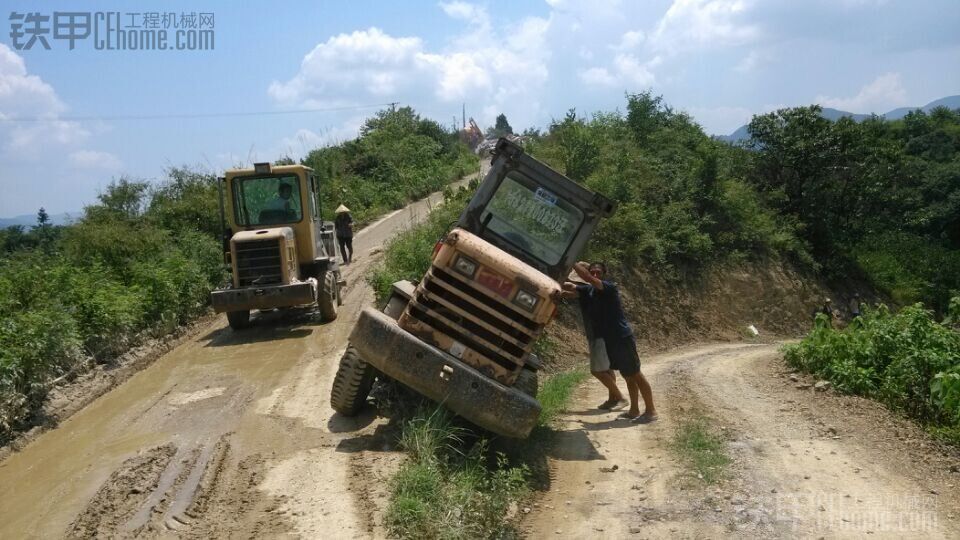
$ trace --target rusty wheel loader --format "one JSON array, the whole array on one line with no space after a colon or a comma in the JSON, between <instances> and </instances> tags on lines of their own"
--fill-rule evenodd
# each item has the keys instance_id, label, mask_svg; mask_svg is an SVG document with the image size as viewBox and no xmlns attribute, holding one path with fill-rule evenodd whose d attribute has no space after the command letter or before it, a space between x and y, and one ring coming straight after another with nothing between
<instances>
[{"instance_id":1,"label":"rusty wheel loader","mask_svg":"<svg viewBox=\"0 0 960 540\"><path fill-rule=\"evenodd\" d=\"M251 310L262 310L316 304L324 321L336 319L338 306L342 304L340 289L344 285L336 255L334 223L322 220L319 186L311 168L300 165L273 166L269 163L257 163L253 168L228 170L220 181L220 214L224 227L223 244L225 261L231 269L232 279L230 285L211 292L211 303L217 313L226 312L230 326L236 330L249 327Z\"/></svg>"},{"instance_id":2,"label":"rusty wheel loader","mask_svg":"<svg viewBox=\"0 0 960 540\"><path fill-rule=\"evenodd\" d=\"M528 435L536 423L541 408L537 398L539 360L530 349L555 314L559 280L566 278L600 219L611 215L615 208L613 201L580 185L524 153L521 147L503 138L496 144L490 169L455 226L437 244L429 270L418 283L397 282L383 312L365 307L351 334L331 390L331 406L342 415L354 416L365 403L376 377L388 377L437 402L480 427L504 436L522 438Z\"/></svg>"}]
</instances>

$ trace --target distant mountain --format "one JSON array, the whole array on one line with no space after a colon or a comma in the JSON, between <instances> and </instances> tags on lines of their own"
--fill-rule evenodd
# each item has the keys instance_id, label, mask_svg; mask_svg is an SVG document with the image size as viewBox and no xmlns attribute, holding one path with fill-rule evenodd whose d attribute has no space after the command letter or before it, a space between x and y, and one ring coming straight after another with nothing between
<instances>
[{"instance_id":1,"label":"distant mountain","mask_svg":"<svg viewBox=\"0 0 960 540\"><path fill-rule=\"evenodd\" d=\"M944 106L951 109L956 109L960 108L960 95L959 95L942 98L934 101L920 108L925 112L929 112L933 109L940 106ZM895 120L903 118L910 112L918 108L903 107L903 108L894 109L882 116L889 120Z\"/></svg>"},{"instance_id":2,"label":"distant mountain","mask_svg":"<svg viewBox=\"0 0 960 540\"><path fill-rule=\"evenodd\" d=\"M0 228L4 228L16 225L22 225L28 229L36 224L37 217L36 214L25 214L8 218L0 218ZM53 225L64 225L72 222L75 218L69 213L62 213L60 214L54 214L49 216L50 220ZM81 214L78 211L76 215Z\"/></svg>"},{"instance_id":3,"label":"distant mountain","mask_svg":"<svg viewBox=\"0 0 960 540\"><path fill-rule=\"evenodd\" d=\"M892 110L879 116L888 120L896 120L901 119L906 116L909 112L919 109L925 112L929 112L936 107L943 106L953 109L960 109L960 95L955 95L942 98L931 102L921 107L903 107ZM821 113L824 118L835 121L843 117L849 117L858 122L862 121L873 116L870 114L865 114L853 113L830 108L823 108ZM739 128L729 135L723 136L715 136L716 139L733 143L750 138L747 128L747 124Z\"/></svg>"}]
</instances>

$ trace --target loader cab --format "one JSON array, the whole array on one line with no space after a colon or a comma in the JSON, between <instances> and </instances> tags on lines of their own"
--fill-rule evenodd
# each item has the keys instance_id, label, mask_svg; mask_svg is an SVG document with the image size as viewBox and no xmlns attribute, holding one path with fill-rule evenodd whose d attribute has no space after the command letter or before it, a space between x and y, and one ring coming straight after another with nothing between
<instances>
[{"instance_id":1,"label":"loader cab","mask_svg":"<svg viewBox=\"0 0 960 540\"><path fill-rule=\"evenodd\" d=\"M269 163L256 163L253 169L238 169L227 171L225 178L225 210L228 229L225 233L226 240L242 231L257 231L285 227L292 229L299 264L308 264L319 257L335 255L335 248L332 222L324 222L321 212L319 186L312 169L302 165L273 166Z\"/></svg>"}]
</instances>

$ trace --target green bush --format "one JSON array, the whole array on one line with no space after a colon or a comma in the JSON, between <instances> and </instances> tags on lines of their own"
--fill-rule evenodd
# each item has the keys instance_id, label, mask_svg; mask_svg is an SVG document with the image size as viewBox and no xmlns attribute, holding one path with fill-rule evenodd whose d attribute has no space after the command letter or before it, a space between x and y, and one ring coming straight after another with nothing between
<instances>
[{"instance_id":1,"label":"green bush","mask_svg":"<svg viewBox=\"0 0 960 540\"><path fill-rule=\"evenodd\" d=\"M42 399L46 391L46 383L52 378L62 374L82 358L80 334L73 319L61 306L51 305L30 310L10 313L0 319L0 432L8 429Z\"/></svg>"},{"instance_id":2,"label":"green bush","mask_svg":"<svg viewBox=\"0 0 960 540\"><path fill-rule=\"evenodd\" d=\"M960 412L957 408L957 392L956 373L960 372L960 333L935 320L931 312L916 304L894 314L883 306L875 309L869 308L845 330L832 329L823 315L818 316L817 324L809 336L799 343L785 347L786 360L793 366L830 380L839 391L872 397L918 420L936 425L959 426Z\"/></svg>"},{"instance_id":3,"label":"green bush","mask_svg":"<svg viewBox=\"0 0 960 540\"><path fill-rule=\"evenodd\" d=\"M80 269L69 265L59 265L56 273L60 299L68 308L68 312L74 320L85 349L93 356L99 358L109 357L121 352L132 336L144 323L143 297L138 289L126 287L110 276L110 271L98 262Z\"/></svg>"},{"instance_id":4,"label":"green bush","mask_svg":"<svg viewBox=\"0 0 960 540\"><path fill-rule=\"evenodd\" d=\"M868 275L874 286L889 293L896 302L903 304L922 302L939 313L947 313L951 296L960 291L960 251L950 249L943 244L915 234L899 232L880 234L866 238L854 249L853 254L858 264Z\"/></svg>"}]
</instances>

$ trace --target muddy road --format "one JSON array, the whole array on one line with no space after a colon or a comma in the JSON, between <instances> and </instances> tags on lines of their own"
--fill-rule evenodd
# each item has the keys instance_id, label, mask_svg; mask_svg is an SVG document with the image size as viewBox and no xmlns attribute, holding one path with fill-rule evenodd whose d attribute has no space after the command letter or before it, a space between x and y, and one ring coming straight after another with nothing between
<instances>
[{"instance_id":1,"label":"muddy road","mask_svg":"<svg viewBox=\"0 0 960 540\"><path fill-rule=\"evenodd\" d=\"M383 496L383 479L374 476L398 458L383 449L390 442L377 434L383 421L371 413L351 420L334 415L328 404L330 386L349 333L361 308L373 301L372 291L363 280L385 242L398 232L423 219L443 198L437 193L365 228L355 236L356 261L343 269L347 283L338 320L324 325L314 313L292 311L260 314L250 330L237 333L228 329L225 317L218 317L187 341L0 463L0 538L118 537L139 536L222 537L305 536L367 537L381 535L375 525Z\"/></svg>"},{"instance_id":2,"label":"muddy road","mask_svg":"<svg viewBox=\"0 0 960 540\"><path fill-rule=\"evenodd\" d=\"M581 387L550 452L550 489L532 506L522 527L531 538L822 538L960 538L960 477L956 453L929 448L929 439L915 425L895 417L874 402L812 390L809 380L786 369L777 345L721 344L686 348L645 359L643 368L653 386L661 419L651 425L633 425L595 407L607 398L605 389L592 379ZM706 413L723 436L732 462L717 485L705 485L671 450L671 441L679 423Z\"/></svg>"},{"instance_id":3,"label":"muddy road","mask_svg":"<svg viewBox=\"0 0 960 540\"><path fill-rule=\"evenodd\" d=\"M328 404L329 387L357 315L374 297L362 278L377 260L380 247L398 231L423 219L442 197L434 195L363 229L355 238L356 261L345 269L345 302L336 321L323 325L309 312L260 314L251 330L235 334L219 316L184 343L0 463L0 538L177 537L183 538L240 537L384 538L382 513L387 501L387 480L404 456L394 450L383 421L370 412L351 420L334 415ZM653 384L662 417L655 424L636 426L594 408L607 397L599 384L591 380L581 386L548 452L550 491L537 494L520 527L531 538L649 538L782 537L960 538L960 476L956 454L941 453L918 428L866 400L813 391L804 377L787 372L776 345L717 344L688 347L644 359L644 369ZM732 462L720 484L706 486L669 448L678 424L705 412L722 433Z\"/></svg>"}]
</instances>

